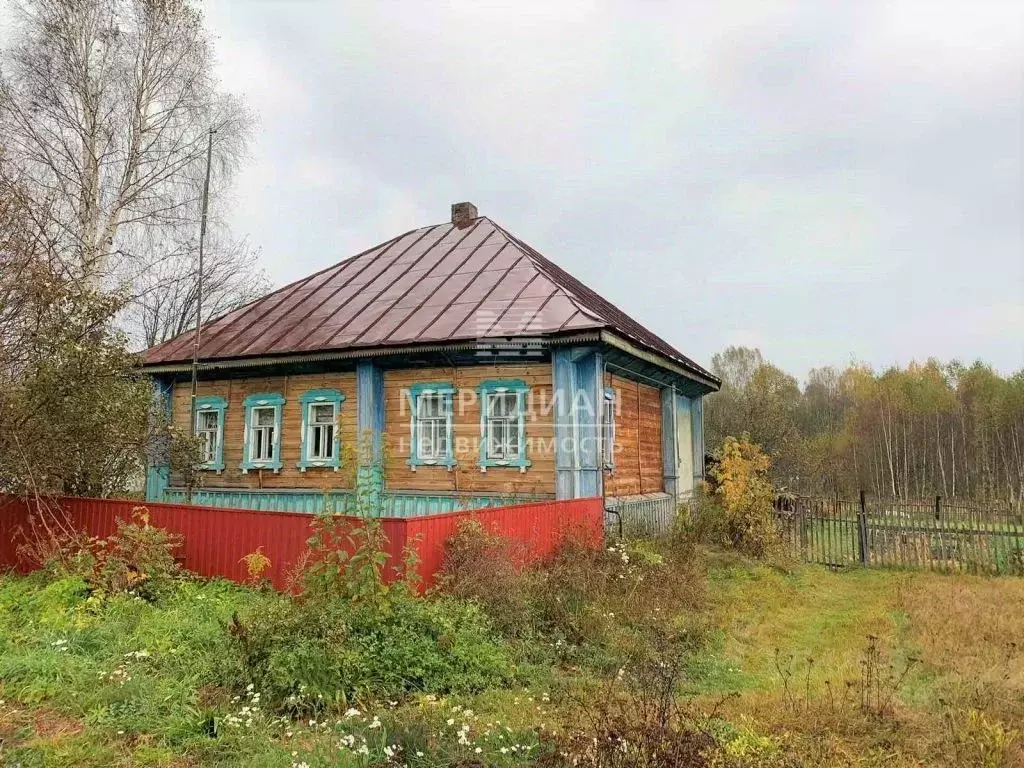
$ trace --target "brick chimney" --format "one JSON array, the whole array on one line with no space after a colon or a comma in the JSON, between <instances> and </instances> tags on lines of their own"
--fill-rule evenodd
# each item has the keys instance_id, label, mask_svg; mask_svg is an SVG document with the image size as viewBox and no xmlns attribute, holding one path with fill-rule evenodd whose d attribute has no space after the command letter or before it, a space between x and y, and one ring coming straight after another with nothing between
<instances>
[{"instance_id":1,"label":"brick chimney","mask_svg":"<svg viewBox=\"0 0 1024 768\"><path fill-rule=\"evenodd\" d=\"M470 202L459 202L451 205L451 221L454 226L459 229L463 229L472 225L474 221L478 216L478 211L475 205Z\"/></svg>"}]
</instances>

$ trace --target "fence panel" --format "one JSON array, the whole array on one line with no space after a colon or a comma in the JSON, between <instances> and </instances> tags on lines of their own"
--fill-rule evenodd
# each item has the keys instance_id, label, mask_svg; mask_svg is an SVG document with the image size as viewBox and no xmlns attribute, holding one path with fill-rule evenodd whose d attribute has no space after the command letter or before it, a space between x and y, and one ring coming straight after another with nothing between
<instances>
[{"instance_id":1,"label":"fence panel","mask_svg":"<svg viewBox=\"0 0 1024 768\"><path fill-rule=\"evenodd\" d=\"M606 498L606 526L612 531L625 536L654 537L666 535L671 532L677 511L677 501L672 495L658 493L640 496L613 498Z\"/></svg>"},{"instance_id":2,"label":"fence panel","mask_svg":"<svg viewBox=\"0 0 1024 768\"><path fill-rule=\"evenodd\" d=\"M566 536L575 536L592 545L599 546L603 535L603 504L601 498L588 498L557 502L545 502L481 509L468 513L446 514L405 519L407 541L415 546L420 559L419 573L426 587L432 585L442 565L445 543L463 522L470 520L478 522L488 531L509 538L521 544L521 554L525 561L532 562L546 558L553 554Z\"/></svg>"},{"instance_id":3,"label":"fence panel","mask_svg":"<svg viewBox=\"0 0 1024 768\"><path fill-rule=\"evenodd\" d=\"M888 567L905 567L941 571L1024 575L1024 512L1008 508L943 503L940 497L927 501L868 500L862 493L860 501L835 499L797 498L776 514L778 529L784 545L802 560L838 568L855 564Z\"/></svg>"},{"instance_id":4,"label":"fence panel","mask_svg":"<svg viewBox=\"0 0 1024 768\"><path fill-rule=\"evenodd\" d=\"M248 574L242 558L260 548L272 563L266 575L277 588L285 587L290 573L306 551L314 517L304 514L163 503L141 503L130 500L69 498L54 499L73 529L104 539L116 532L118 520L130 520L134 509L143 505L148 511L151 524L184 536L179 558L187 569L206 577L223 577L242 582ZM532 503L413 518L380 518L388 558L383 577L392 582L399 571L407 544L415 548L420 558L419 570L425 586L432 584L443 560L445 543L463 520L477 519L492 531L523 542L525 555L532 560L549 556L568 533L577 529L599 545L603 531L603 508L601 498ZM31 566L18 551L18 531L28 529L33 501L0 496L0 566L25 570ZM347 518L359 525L360 518Z\"/></svg>"}]
</instances>

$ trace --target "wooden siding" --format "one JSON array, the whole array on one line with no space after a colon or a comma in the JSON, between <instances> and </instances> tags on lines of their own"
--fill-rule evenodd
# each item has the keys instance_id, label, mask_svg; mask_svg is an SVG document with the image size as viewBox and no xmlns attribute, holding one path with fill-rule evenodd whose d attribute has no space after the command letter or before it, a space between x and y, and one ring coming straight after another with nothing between
<instances>
[{"instance_id":1,"label":"wooden siding","mask_svg":"<svg viewBox=\"0 0 1024 768\"><path fill-rule=\"evenodd\" d=\"M605 385L615 391L617 399L615 429L616 440L614 470L605 472L605 495L611 497L664 491L661 436L662 432L661 395L658 388L608 373Z\"/></svg>"},{"instance_id":2,"label":"wooden siding","mask_svg":"<svg viewBox=\"0 0 1024 768\"><path fill-rule=\"evenodd\" d=\"M531 364L389 370L384 372L386 456L385 485L387 490L474 493L553 495L555 486L554 435L552 401L552 369L549 363ZM531 464L524 473L513 467L490 467L483 473L479 466L480 408L476 392L478 386L486 379L523 379L529 386L525 430L528 448L527 457ZM411 442L411 417L406 392L415 383L450 383L455 387L453 428L454 454L458 465L451 470L440 466L418 466L414 472L409 465Z\"/></svg>"},{"instance_id":3,"label":"wooden siding","mask_svg":"<svg viewBox=\"0 0 1024 768\"><path fill-rule=\"evenodd\" d=\"M534 364L410 369L385 371L385 485L387 490L469 494L541 496L554 495L554 443L551 366L547 362ZM357 426L356 382L354 372L199 382L198 396L219 395L229 401L225 417L223 473L203 472L197 485L211 488L286 489L351 489ZM484 379L522 379L532 387L527 399L526 435L530 465L523 474L518 468L490 467L484 474L479 467L480 412L475 390ZM456 388L453 430L458 465L453 470L432 466L417 467L414 473L408 464L410 443L410 416L408 406L402 402L403 392L417 382L451 382ZM299 397L308 389L337 388L345 397L340 416L341 457L345 465L338 470L314 468L299 471L301 415ZM244 398L251 394L280 392L286 399L282 415L281 451L283 466L278 474L268 470L241 473L244 422ZM173 389L172 417L175 425L187 433L189 426L190 383L177 383ZM171 486L182 486L181 477L171 477Z\"/></svg>"},{"instance_id":4,"label":"wooden siding","mask_svg":"<svg viewBox=\"0 0 1024 768\"><path fill-rule=\"evenodd\" d=\"M224 434L224 471L220 474L210 471L201 471L199 485L210 487L268 488L343 488L351 486L351 466L343 466L337 472L329 468L311 468L302 473L297 467L300 457L301 410L299 399L304 392L315 389L338 389L346 398L341 407L339 422L342 461L351 465L356 434L355 374L351 372L220 380L199 383L198 396L218 395L227 399ZM244 400L249 394L279 393L286 399L282 413L281 454L283 466L278 473L268 470L251 471L245 474L241 471L244 419ZM189 428L190 382L179 382L174 385L172 407L172 422L187 434ZM171 477L171 485L181 485L181 478Z\"/></svg>"}]
</instances>

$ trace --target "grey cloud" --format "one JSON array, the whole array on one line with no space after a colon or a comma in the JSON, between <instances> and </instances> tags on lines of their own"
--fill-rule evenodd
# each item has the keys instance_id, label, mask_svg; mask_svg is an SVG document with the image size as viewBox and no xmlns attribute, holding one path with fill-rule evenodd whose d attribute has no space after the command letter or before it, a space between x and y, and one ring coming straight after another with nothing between
<instances>
[{"instance_id":1,"label":"grey cloud","mask_svg":"<svg viewBox=\"0 0 1024 768\"><path fill-rule=\"evenodd\" d=\"M758 339L769 357L796 372L854 357L879 366L929 356L989 359L1006 372L1024 365L1024 236L1021 215L1024 16L1015 4L762 2L641 4L349 4L221 0L208 6L228 87L247 91L265 126L238 192L235 226L262 246L269 272L282 284L407 229L444 219L450 202L472 198L480 208L700 361L735 340Z\"/></svg>"}]
</instances>

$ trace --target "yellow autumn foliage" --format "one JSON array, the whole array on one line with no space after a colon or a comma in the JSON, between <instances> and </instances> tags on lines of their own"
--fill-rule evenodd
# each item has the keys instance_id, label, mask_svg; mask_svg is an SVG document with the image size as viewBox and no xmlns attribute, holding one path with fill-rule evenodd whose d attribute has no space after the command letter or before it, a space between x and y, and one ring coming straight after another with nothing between
<instances>
[{"instance_id":1,"label":"yellow autumn foliage","mask_svg":"<svg viewBox=\"0 0 1024 768\"><path fill-rule=\"evenodd\" d=\"M710 472L716 483L715 495L725 514L727 535L734 546L751 555L762 557L768 553L776 539L773 512L774 489L768 477L772 459L744 434L741 438L727 437L715 454L717 462Z\"/></svg>"}]
</instances>

